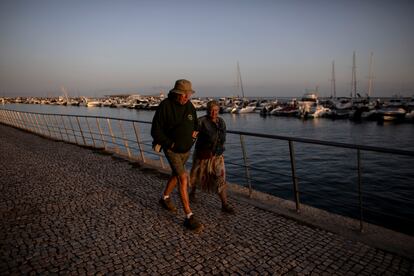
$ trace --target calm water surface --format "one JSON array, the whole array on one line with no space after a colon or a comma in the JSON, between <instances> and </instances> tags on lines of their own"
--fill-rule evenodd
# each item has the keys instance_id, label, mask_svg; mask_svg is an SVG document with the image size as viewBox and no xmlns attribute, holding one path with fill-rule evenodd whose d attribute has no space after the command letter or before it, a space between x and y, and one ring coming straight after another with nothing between
<instances>
[{"instance_id":1,"label":"calm water surface","mask_svg":"<svg viewBox=\"0 0 414 276\"><path fill-rule=\"evenodd\" d=\"M294 137L308 138L320 140L390 148L414 151L414 124L406 123L397 124L391 123L380 124L376 122L354 122L347 120L333 120L324 118L308 120L303 120L296 118L269 116L261 117L257 114L221 114L229 130L234 130ZM301 202L336 213L358 218L359 208L356 150L307 144L295 143L295 158ZM361 154L364 219L369 222L414 235L414 158L395 155L363 151ZM249 137L244 137L249 165L254 168L250 172L253 188L284 198L293 200L293 193L288 142L284 141ZM121 108L90 107L10 104L3 107L16 110L75 115L93 115L147 121L151 121L155 112ZM228 134L227 148L225 155L227 165L228 181L246 186L245 172L241 165L243 159L239 136ZM198 115L204 115L203 110Z\"/></svg>"}]
</instances>

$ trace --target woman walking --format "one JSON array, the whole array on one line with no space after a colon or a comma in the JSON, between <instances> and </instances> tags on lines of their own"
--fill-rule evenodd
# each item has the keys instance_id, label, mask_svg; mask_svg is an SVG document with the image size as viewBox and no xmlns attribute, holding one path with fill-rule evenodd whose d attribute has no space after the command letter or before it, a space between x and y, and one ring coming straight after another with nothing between
<instances>
[{"instance_id":1,"label":"woman walking","mask_svg":"<svg viewBox=\"0 0 414 276\"><path fill-rule=\"evenodd\" d=\"M227 191L224 158L223 153L225 149L224 145L226 140L226 125L224 120L218 116L219 112L219 103L215 100L207 102L207 113L208 114L198 119L198 134L193 157L193 164L190 175L190 185L192 188L190 195L190 199L194 200L195 196L196 186L200 187L203 191L219 193L222 205L222 211L227 213L234 214L234 209L227 203Z\"/></svg>"}]
</instances>

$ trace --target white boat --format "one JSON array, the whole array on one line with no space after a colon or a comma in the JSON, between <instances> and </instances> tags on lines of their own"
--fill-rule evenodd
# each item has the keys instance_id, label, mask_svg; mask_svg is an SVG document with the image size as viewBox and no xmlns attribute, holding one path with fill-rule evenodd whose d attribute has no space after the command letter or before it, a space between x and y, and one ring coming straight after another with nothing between
<instances>
[{"instance_id":1,"label":"white boat","mask_svg":"<svg viewBox=\"0 0 414 276\"><path fill-rule=\"evenodd\" d=\"M69 98L67 102L67 105L78 106L80 105L78 104L80 104L78 100L73 99Z\"/></svg>"},{"instance_id":2,"label":"white boat","mask_svg":"<svg viewBox=\"0 0 414 276\"><path fill-rule=\"evenodd\" d=\"M405 110L405 104L402 98L401 98L397 96L392 97L389 101L384 103L383 105L377 112L380 121L390 121L403 120L405 117L406 112L407 114L407 110Z\"/></svg>"},{"instance_id":3,"label":"white boat","mask_svg":"<svg viewBox=\"0 0 414 276\"><path fill-rule=\"evenodd\" d=\"M296 105L288 105L284 106L278 106L273 109L269 112L270 115L283 116L290 117L297 116L299 111Z\"/></svg>"},{"instance_id":4,"label":"white boat","mask_svg":"<svg viewBox=\"0 0 414 276\"><path fill-rule=\"evenodd\" d=\"M147 107L149 110L156 110L158 108L159 104L159 102L152 101L154 102L150 102Z\"/></svg>"},{"instance_id":5,"label":"white boat","mask_svg":"<svg viewBox=\"0 0 414 276\"><path fill-rule=\"evenodd\" d=\"M237 113L240 114L251 113L255 112L256 106L248 105L246 106L241 108L237 110Z\"/></svg>"},{"instance_id":6,"label":"white boat","mask_svg":"<svg viewBox=\"0 0 414 276\"><path fill-rule=\"evenodd\" d=\"M335 108L338 110L352 109L353 105L351 98L347 98L343 97L341 98L339 98L334 101Z\"/></svg>"},{"instance_id":7,"label":"white boat","mask_svg":"<svg viewBox=\"0 0 414 276\"><path fill-rule=\"evenodd\" d=\"M147 100L140 100L139 102L138 100L134 107L136 109L148 109L150 102Z\"/></svg>"},{"instance_id":8,"label":"white boat","mask_svg":"<svg viewBox=\"0 0 414 276\"><path fill-rule=\"evenodd\" d=\"M237 111L241 108L236 104L228 108L229 112L230 113L235 114L239 112Z\"/></svg>"},{"instance_id":9,"label":"white boat","mask_svg":"<svg viewBox=\"0 0 414 276\"><path fill-rule=\"evenodd\" d=\"M308 117L313 118L319 118L324 117L331 113L331 109L323 106L319 104L316 104L308 115Z\"/></svg>"},{"instance_id":10,"label":"white boat","mask_svg":"<svg viewBox=\"0 0 414 276\"><path fill-rule=\"evenodd\" d=\"M118 102L115 106L118 108L127 108L129 105L129 103L125 102L120 102L119 104Z\"/></svg>"},{"instance_id":11,"label":"white boat","mask_svg":"<svg viewBox=\"0 0 414 276\"><path fill-rule=\"evenodd\" d=\"M282 106L276 106L276 107L272 109L269 113L271 115L279 115L279 111L280 112L285 108Z\"/></svg>"},{"instance_id":12,"label":"white boat","mask_svg":"<svg viewBox=\"0 0 414 276\"><path fill-rule=\"evenodd\" d=\"M377 110L375 109L371 109L367 111L363 111L361 114L361 119L366 120L375 120L377 117Z\"/></svg>"},{"instance_id":13,"label":"white boat","mask_svg":"<svg viewBox=\"0 0 414 276\"><path fill-rule=\"evenodd\" d=\"M107 107L111 107L113 104L111 100L110 99L106 99L106 100L102 102L102 106Z\"/></svg>"},{"instance_id":14,"label":"white boat","mask_svg":"<svg viewBox=\"0 0 414 276\"><path fill-rule=\"evenodd\" d=\"M409 121L414 121L414 110L410 111L412 112L407 112L405 115L405 119Z\"/></svg>"},{"instance_id":15,"label":"white boat","mask_svg":"<svg viewBox=\"0 0 414 276\"><path fill-rule=\"evenodd\" d=\"M196 110L201 110L203 107L203 101L199 99L192 99L190 100Z\"/></svg>"},{"instance_id":16,"label":"white boat","mask_svg":"<svg viewBox=\"0 0 414 276\"><path fill-rule=\"evenodd\" d=\"M384 107L378 110L377 113L379 117L379 120L386 121L393 121L400 120L405 118L406 111L404 108L400 107L399 107L387 106L389 107Z\"/></svg>"},{"instance_id":17,"label":"white boat","mask_svg":"<svg viewBox=\"0 0 414 276\"><path fill-rule=\"evenodd\" d=\"M316 93L314 92L306 92L301 99L297 102L298 106L298 113L299 117L305 118L309 115L313 114L316 110L318 105L318 97ZM309 117L313 117L311 116L309 116Z\"/></svg>"},{"instance_id":18,"label":"white boat","mask_svg":"<svg viewBox=\"0 0 414 276\"><path fill-rule=\"evenodd\" d=\"M93 100L92 98L92 100L85 97L83 98L85 106L90 107L100 107L102 104L102 102L98 100Z\"/></svg>"},{"instance_id":19,"label":"white boat","mask_svg":"<svg viewBox=\"0 0 414 276\"><path fill-rule=\"evenodd\" d=\"M90 101L92 102L87 102L86 105L88 107L100 107L102 103L98 101Z\"/></svg>"}]
</instances>

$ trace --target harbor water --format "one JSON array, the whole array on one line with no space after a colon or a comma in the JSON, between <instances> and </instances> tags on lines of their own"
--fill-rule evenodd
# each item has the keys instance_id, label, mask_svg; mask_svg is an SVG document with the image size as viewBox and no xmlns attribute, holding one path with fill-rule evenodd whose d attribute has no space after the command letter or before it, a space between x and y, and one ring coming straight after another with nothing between
<instances>
[{"instance_id":1,"label":"harbor water","mask_svg":"<svg viewBox=\"0 0 414 276\"><path fill-rule=\"evenodd\" d=\"M414 123L379 123L375 121L354 122L349 120L334 120L323 118L303 120L298 118L270 116L262 117L257 113L247 114L221 114L226 123L228 130L241 131L311 139L324 141L345 143L414 151ZM295 143L295 156L300 202L335 213L356 218L360 215L359 209L357 163L356 150L309 144ZM362 176L361 181L363 216L365 221L409 234L414 236L414 157L363 151L361 155ZM253 188L286 199L293 200L293 190L288 142L283 140L263 139L245 136L246 151ZM89 115L145 121L151 121L155 111L118 108L46 105L6 104L3 108L21 111L74 115ZM239 136L228 134L225 155L227 169L228 181L242 185L247 185L244 168L238 165L243 158ZM199 115L203 115L206 111L199 111ZM189 161L188 168L192 165Z\"/></svg>"}]
</instances>

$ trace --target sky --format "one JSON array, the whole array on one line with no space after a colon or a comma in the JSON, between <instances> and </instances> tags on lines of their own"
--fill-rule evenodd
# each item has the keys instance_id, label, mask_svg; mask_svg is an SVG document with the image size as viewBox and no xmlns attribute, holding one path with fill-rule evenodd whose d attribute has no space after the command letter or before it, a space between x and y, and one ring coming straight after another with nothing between
<instances>
[{"instance_id":1,"label":"sky","mask_svg":"<svg viewBox=\"0 0 414 276\"><path fill-rule=\"evenodd\" d=\"M69 96L91 96L98 97L110 94L138 94L147 95L170 91L177 79L185 78L191 81L198 97L219 97L241 95L237 79L237 63L239 63L244 95L248 97L300 97L309 89L318 89L320 96L331 96L332 63L335 63L336 96L350 96L352 84L353 52L356 57L355 67L358 92L363 95L367 94L371 63L373 86L372 96L384 97L396 95L414 96L414 1L394 0L337 1L321 0L195 0L191 1L89 0L1 0L0 5L0 96L62 96L62 86L68 91Z\"/></svg>"}]
</instances>

